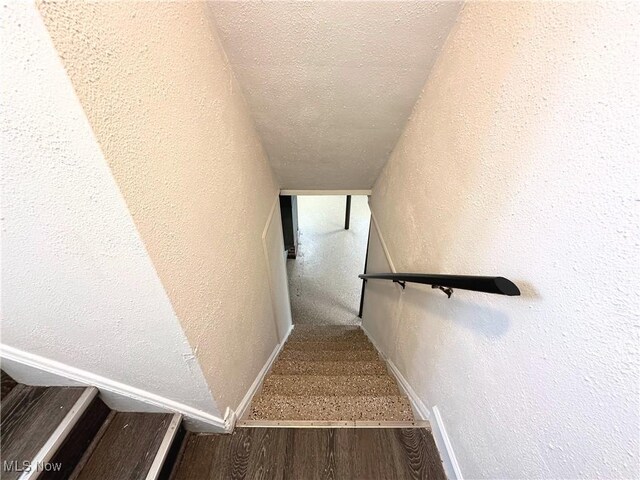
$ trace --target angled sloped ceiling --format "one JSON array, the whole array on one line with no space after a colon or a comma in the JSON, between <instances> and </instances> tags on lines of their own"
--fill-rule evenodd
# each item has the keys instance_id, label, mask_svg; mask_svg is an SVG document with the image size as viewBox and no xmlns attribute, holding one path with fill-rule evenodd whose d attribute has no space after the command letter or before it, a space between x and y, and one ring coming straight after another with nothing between
<instances>
[{"instance_id":1,"label":"angled sloped ceiling","mask_svg":"<svg viewBox=\"0 0 640 480\"><path fill-rule=\"evenodd\" d=\"M456 19L461 2L219 2L210 2L211 10L229 60L242 87L261 138L281 187L287 189L367 189L371 187L392 150L417 99L443 42Z\"/></svg>"}]
</instances>

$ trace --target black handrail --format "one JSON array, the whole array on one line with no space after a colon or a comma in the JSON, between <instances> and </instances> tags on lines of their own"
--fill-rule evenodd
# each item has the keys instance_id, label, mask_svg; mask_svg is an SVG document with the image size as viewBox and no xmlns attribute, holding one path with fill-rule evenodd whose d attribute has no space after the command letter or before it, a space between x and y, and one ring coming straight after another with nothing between
<instances>
[{"instance_id":1,"label":"black handrail","mask_svg":"<svg viewBox=\"0 0 640 480\"><path fill-rule=\"evenodd\" d=\"M431 285L442 290L450 297L453 288L512 296L520 296L520 291L514 283L503 277L475 276L461 275L425 274L409 273L377 273L373 274L360 274L358 277L364 280L377 279L391 280L405 288L405 283L408 282Z\"/></svg>"}]
</instances>

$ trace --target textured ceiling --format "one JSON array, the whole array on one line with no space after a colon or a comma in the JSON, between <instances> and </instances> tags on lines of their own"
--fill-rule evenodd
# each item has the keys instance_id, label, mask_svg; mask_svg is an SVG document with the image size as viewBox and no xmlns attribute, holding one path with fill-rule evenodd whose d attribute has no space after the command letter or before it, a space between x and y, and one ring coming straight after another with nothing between
<instances>
[{"instance_id":1,"label":"textured ceiling","mask_svg":"<svg viewBox=\"0 0 640 480\"><path fill-rule=\"evenodd\" d=\"M391 152L421 90L443 42L455 21L461 2L325 2L216 2L210 2L211 10L226 52L246 97L257 127L281 187L287 189L370 189Z\"/></svg>"}]
</instances>

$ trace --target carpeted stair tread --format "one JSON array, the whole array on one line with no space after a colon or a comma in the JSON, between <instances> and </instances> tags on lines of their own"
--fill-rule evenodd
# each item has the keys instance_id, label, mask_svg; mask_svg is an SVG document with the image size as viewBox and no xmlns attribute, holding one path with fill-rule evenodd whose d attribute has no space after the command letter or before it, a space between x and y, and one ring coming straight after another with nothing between
<instances>
[{"instance_id":1,"label":"carpeted stair tread","mask_svg":"<svg viewBox=\"0 0 640 480\"><path fill-rule=\"evenodd\" d=\"M245 414L249 420L296 421L413 421L413 415L408 398L401 393L394 379L387 370L387 366L362 330L356 326L332 326L296 325L265 380L249 411Z\"/></svg>"},{"instance_id":2,"label":"carpeted stair tread","mask_svg":"<svg viewBox=\"0 0 640 480\"><path fill-rule=\"evenodd\" d=\"M414 419L408 399L400 395L390 396L298 396L261 395L253 401L250 417L251 420L338 421L413 421Z\"/></svg>"},{"instance_id":3,"label":"carpeted stair tread","mask_svg":"<svg viewBox=\"0 0 640 480\"><path fill-rule=\"evenodd\" d=\"M304 325L296 325L288 340L293 341L342 340L346 341L351 340L364 340L368 338L358 326L326 326Z\"/></svg>"},{"instance_id":4,"label":"carpeted stair tread","mask_svg":"<svg viewBox=\"0 0 640 480\"><path fill-rule=\"evenodd\" d=\"M379 360L374 361L368 360L340 361L307 361L278 359L275 363L270 373L276 375L377 375L381 375L388 374L385 365Z\"/></svg>"},{"instance_id":5,"label":"carpeted stair tread","mask_svg":"<svg viewBox=\"0 0 640 480\"><path fill-rule=\"evenodd\" d=\"M265 395L300 396L380 396L401 395L395 382L387 375L353 375L347 376L325 375L271 375L265 380L260 394Z\"/></svg>"},{"instance_id":6,"label":"carpeted stair tread","mask_svg":"<svg viewBox=\"0 0 640 480\"><path fill-rule=\"evenodd\" d=\"M302 350L288 349L284 348L281 352L278 358L284 360L315 361L345 361L366 360L375 361L379 359L379 355L374 349L368 350L336 350L330 351Z\"/></svg>"},{"instance_id":7,"label":"carpeted stair tread","mask_svg":"<svg viewBox=\"0 0 640 480\"><path fill-rule=\"evenodd\" d=\"M328 341L292 341L285 344L284 350L303 350L307 351L311 350L318 351L355 350L370 350L375 351L375 350L371 343L367 341L344 341L330 340Z\"/></svg>"}]
</instances>

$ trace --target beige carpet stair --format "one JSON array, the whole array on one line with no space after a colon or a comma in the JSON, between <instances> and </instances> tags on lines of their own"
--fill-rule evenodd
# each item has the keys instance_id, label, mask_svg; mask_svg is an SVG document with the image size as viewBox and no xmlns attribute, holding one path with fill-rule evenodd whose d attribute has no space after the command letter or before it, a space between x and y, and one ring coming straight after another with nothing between
<instances>
[{"instance_id":1,"label":"beige carpet stair","mask_svg":"<svg viewBox=\"0 0 640 480\"><path fill-rule=\"evenodd\" d=\"M316 396L320 395L335 396L356 396L360 395L375 396L395 396L400 395L399 389L393 380L388 375L348 376L297 375L272 375L263 383L262 394L275 395L302 396L307 395Z\"/></svg>"},{"instance_id":2,"label":"beige carpet stair","mask_svg":"<svg viewBox=\"0 0 640 480\"><path fill-rule=\"evenodd\" d=\"M292 351L323 351L327 352L332 351L366 351L371 349L371 345L367 340L355 339L346 341L335 339L337 340L319 341L315 340L311 341L307 340L303 341L295 340L287 343L285 349Z\"/></svg>"},{"instance_id":3,"label":"beige carpet stair","mask_svg":"<svg viewBox=\"0 0 640 480\"><path fill-rule=\"evenodd\" d=\"M345 421L349 420L360 421L409 421L413 420L409 403L405 397L397 396L292 396L270 395L260 397L254 402L252 415L251 419L288 420L302 421L307 420Z\"/></svg>"},{"instance_id":4,"label":"beige carpet stair","mask_svg":"<svg viewBox=\"0 0 640 480\"><path fill-rule=\"evenodd\" d=\"M409 400L400 391L395 381L389 374L384 363L379 357L378 353L359 327L297 325L266 378L259 393L254 399L247 420L289 421L414 421Z\"/></svg>"},{"instance_id":5,"label":"beige carpet stair","mask_svg":"<svg viewBox=\"0 0 640 480\"><path fill-rule=\"evenodd\" d=\"M272 369L271 374L287 375L383 375L387 373L385 365L380 361L314 361L290 360L277 360Z\"/></svg>"},{"instance_id":6,"label":"beige carpet stair","mask_svg":"<svg viewBox=\"0 0 640 480\"><path fill-rule=\"evenodd\" d=\"M291 350L284 348L281 352L279 358L283 360L314 361L359 361L363 360L368 361L377 361L379 357L377 352L373 350L339 350L327 351Z\"/></svg>"}]
</instances>

